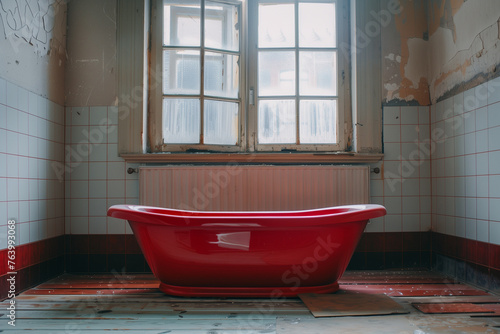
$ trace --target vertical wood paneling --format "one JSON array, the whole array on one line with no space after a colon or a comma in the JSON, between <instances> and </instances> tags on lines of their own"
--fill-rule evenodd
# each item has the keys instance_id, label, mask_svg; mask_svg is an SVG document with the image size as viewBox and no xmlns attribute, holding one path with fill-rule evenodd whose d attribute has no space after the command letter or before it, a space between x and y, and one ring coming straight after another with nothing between
<instances>
[{"instance_id":1,"label":"vertical wood paneling","mask_svg":"<svg viewBox=\"0 0 500 334\"><path fill-rule=\"evenodd\" d=\"M242 166L229 168L225 166L167 166L163 167L144 167L140 169L140 202L144 205L205 211L299 210L340 205L369 203L369 167L365 166Z\"/></svg>"},{"instance_id":2,"label":"vertical wood paneling","mask_svg":"<svg viewBox=\"0 0 500 334\"><path fill-rule=\"evenodd\" d=\"M118 95L119 125L118 130L118 145L119 153L144 153L143 128L144 111L147 99L147 83L145 54L145 36L147 32L148 14L145 8L149 8L149 0L117 0L117 68L116 72Z\"/></svg>"},{"instance_id":3,"label":"vertical wood paneling","mask_svg":"<svg viewBox=\"0 0 500 334\"><path fill-rule=\"evenodd\" d=\"M379 13L380 9L380 1L362 0L353 0L351 3L351 27L353 31L351 32L352 40L351 47L355 49L351 52L353 67L352 74L353 118L353 126L355 151L360 152L377 153L382 151L382 110L381 106L382 96L382 68L381 33L373 34L367 30L368 23L373 24L379 24L374 18L373 13ZM369 35L369 42L362 42L359 36L364 36Z\"/></svg>"}]
</instances>

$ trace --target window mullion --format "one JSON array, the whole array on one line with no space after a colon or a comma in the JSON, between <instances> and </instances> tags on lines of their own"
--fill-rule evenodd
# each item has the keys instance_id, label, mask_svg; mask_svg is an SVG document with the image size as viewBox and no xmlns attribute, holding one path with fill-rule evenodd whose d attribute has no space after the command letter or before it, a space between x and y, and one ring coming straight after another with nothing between
<instances>
[{"instance_id":1,"label":"window mullion","mask_svg":"<svg viewBox=\"0 0 500 334\"><path fill-rule=\"evenodd\" d=\"M204 78L205 70L204 72L205 62L205 0L201 0L201 4L200 23L201 27L200 28L201 39L200 43L200 100L199 98L200 104L200 144L204 144Z\"/></svg>"},{"instance_id":2,"label":"window mullion","mask_svg":"<svg viewBox=\"0 0 500 334\"><path fill-rule=\"evenodd\" d=\"M295 3L295 9L294 7L295 13L295 66L296 70L295 77L295 95L296 129L296 144L300 146L300 117L299 106L300 102L299 95L300 80L299 53L299 22L298 18L299 12L298 0L296 0Z\"/></svg>"},{"instance_id":3,"label":"window mullion","mask_svg":"<svg viewBox=\"0 0 500 334\"><path fill-rule=\"evenodd\" d=\"M257 140L258 136L257 116L259 100L258 93L258 79L257 75L258 67L258 61L257 61L259 52L258 43L258 4L257 0L252 2L247 2L246 8L247 12L246 19L246 23L247 34L245 35L247 56L245 60L245 64L247 67L245 74L246 89L247 99L244 100L246 124L247 128L247 149L252 152L257 150L258 144Z\"/></svg>"}]
</instances>

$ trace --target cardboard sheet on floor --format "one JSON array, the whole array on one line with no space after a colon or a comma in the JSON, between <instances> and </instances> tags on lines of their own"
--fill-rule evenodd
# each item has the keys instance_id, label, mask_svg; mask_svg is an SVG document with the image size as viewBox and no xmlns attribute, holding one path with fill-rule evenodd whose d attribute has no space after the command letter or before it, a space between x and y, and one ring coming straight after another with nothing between
<instances>
[{"instance_id":1,"label":"cardboard sheet on floor","mask_svg":"<svg viewBox=\"0 0 500 334\"><path fill-rule=\"evenodd\" d=\"M331 294L299 294L300 298L315 317L330 317L353 316L378 315L399 314L410 313L399 304L386 295L380 294L369 294L346 291L341 291Z\"/></svg>"},{"instance_id":2,"label":"cardboard sheet on floor","mask_svg":"<svg viewBox=\"0 0 500 334\"><path fill-rule=\"evenodd\" d=\"M493 313L494 311L484 306L479 305L470 303L431 303L427 304L423 303L417 304L411 304L416 308L422 312L428 314L436 314L459 313Z\"/></svg>"}]
</instances>

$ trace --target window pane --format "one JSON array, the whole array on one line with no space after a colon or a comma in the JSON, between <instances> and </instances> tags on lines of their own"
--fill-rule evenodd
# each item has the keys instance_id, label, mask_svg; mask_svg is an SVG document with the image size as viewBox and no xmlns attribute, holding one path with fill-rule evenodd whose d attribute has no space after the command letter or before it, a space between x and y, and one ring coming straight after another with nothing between
<instances>
[{"instance_id":1,"label":"window pane","mask_svg":"<svg viewBox=\"0 0 500 334\"><path fill-rule=\"evenodd\" d=\"M327 96L337 96L337 85L336 52L304 52L300 52L300 95Z\"/></svg>"},{"instance_id":2,"label":"window pane","mask_svg":"<svg viewBox=\"0 0 500 334\"><path fill-rule=\"evenodd\" d=\"M259 102L258 115L258 140L261 144L284 143L296 143L296 127L295 100L265 100Z\"/></svg>"},{"instance_id":3,"label":"window pane","mask_svg":"<svg viewBox=\"0 0 500 334\"><path fill-rule=\"evenodd\" d=\"M300 127L299 131L300 135L300 142L303 144L332 144L337 142L336 126L337 120L337 100L302 100L300 103Z\"/></svg>"},{"instance_id":4,"label":"window pane","mask_svg":"<svg viewBox=\"0 0 500 334\"><path fill-rule=\"evenodd\" d=\"M205 7L205 47L235 51L239 51L239 26L238 7L233 5L217 3L215 2L207 1Z\"/></svg>"},{"instance_id":5,"label":"window pane","mask_svg":"<svg viewBox=\"0 0 500 334\"><path fill-rule=\"evenodd\" d=\"M163 94L200 94L200 52L192 50L163 50Z\"/></svg>"},{"instance_id":6,"label":"window pane","mask_svg":"<svg viewBox=\"0 0 500 334\"><path fill-rule=\"evenodd\" d=\"M230 145L236 145L238 141L238 103L220 101L206 100L204 106L205 106L204 113L204 143L207 144Z\"/></svg>"},{"instance_id":7,"label":"window pane","mask_svg":"<svg viewBox=\"0 0 500 334\"><path fill-rule=\"evenodd\" d=\"M237 98L239 91L239 75L238 56L212 52L205 52L205 66L204 87L206 95L222 97Z\"/></svg>"},{"instance_id":8,"label":"window pane","mask_svg":"<svg viewBox=\"0 0 500 334\"><path fill-rule=\"evenodd\" d=\"M192 0L178 1L164 0L164 21L163 44L167 46L200 46L201 37L201 28L200 24L201 10L200 0Z\"/></svg>"},{"instance_id":9,"label":"window pane","mask_svg":"<svg viewBox=\"0 0 500 334\"><path fill-rule=\"evenodd\" d=\"M258 62L259 60L258 78L259 96L270 96L295 95L295 53L292 51L273 51L271 52L260 52Z\"/></svg>"},{"instance_id":10,"label":"window pane","mask_svg":"<svg viewBox=\"0 0 500 334\"><path fill-rule=\"evenodd\" d=\"M194 144L199 143L200 135L200 103L198 99L163 99L163 114L162 118L163 122L163 135L164 143L171 144Z\"/></svg>"},{"instance_id":11,"label":"window pane","mask_svg":"<svg viewBox=\"0 0 500 334\"><path fill-rule=\"evenodd\" d=\"M271 47L295 47L295 21L294 4L259 4L258 23L258 45L260 48Z\"/></svg>"},{"instance_id":12,"label":"window pane","mask_svg":"<svg viewBox=\"0 0 500 334\"><path fill-rule=\"evenodd\" d=\"M299 47L336 47L336 34L335 11L335 4L321 3L299 3Z\"/></svg>"}]
</instances>

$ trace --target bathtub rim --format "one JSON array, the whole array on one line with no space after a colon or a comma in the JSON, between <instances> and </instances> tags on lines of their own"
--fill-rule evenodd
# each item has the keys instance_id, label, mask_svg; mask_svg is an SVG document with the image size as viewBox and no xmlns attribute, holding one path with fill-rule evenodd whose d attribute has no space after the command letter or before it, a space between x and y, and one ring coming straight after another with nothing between
<instances>
[{"instance_id":1,"label":"bathtub rim","mask_svg":"<svg viewBox=\"0 0 500 334\"><path fill-rule=\"evenodd\" d=\"M384 206L375 204L367 204L347 205L313 209L286 211L204 211L186 210L156 207L152 206L119 204L111 206L107 211L107 215L114 218L123 219L137 223L141 223L167 226L209 227L231 226L238 227L281 227L314 226L349 223L363 221L383 216L387 213ZM287 220L287 224L276 224L282 220Z\"/></svg>"}]
</instances>

